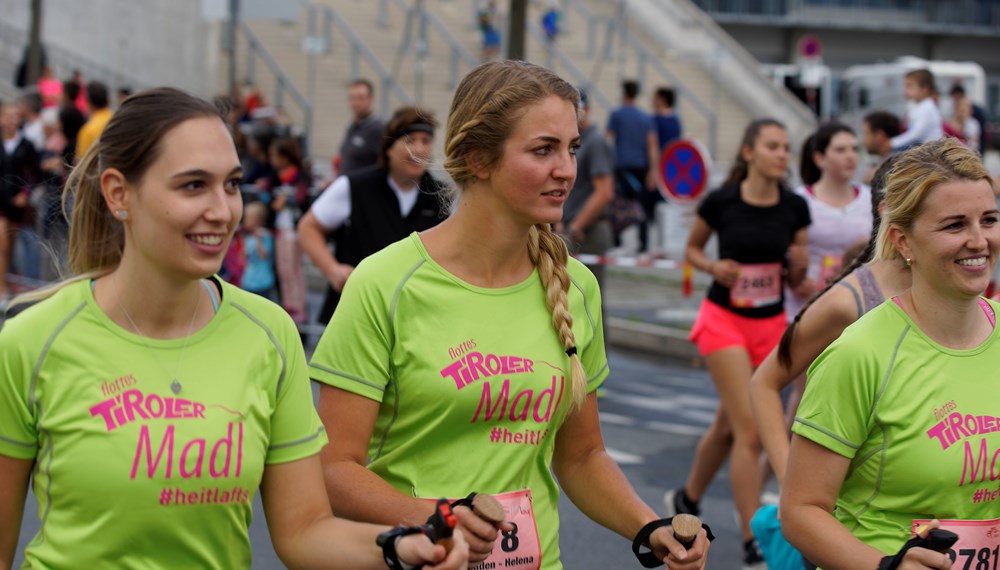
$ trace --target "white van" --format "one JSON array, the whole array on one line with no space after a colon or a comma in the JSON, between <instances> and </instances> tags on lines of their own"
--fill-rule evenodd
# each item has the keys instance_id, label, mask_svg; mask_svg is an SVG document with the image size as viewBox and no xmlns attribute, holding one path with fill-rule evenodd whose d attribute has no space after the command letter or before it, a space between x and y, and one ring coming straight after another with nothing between
<instances>
[{"instance_id":1,"label":"white van","mask_svg":"<svg viewBox=\"0 0 1000 570\"><path fill-rule=\"evenodd\" d=\"M939 105L943 117L950 117L952 113L952 102L949 93L956 84L961 84L974 103L986 106L986 83L984 69L976 62L966 62L925 60L917 57L904 57L892 62L858 65L847 68L842 75L839 87L839 119L859 131L864 116L875 111L887 111L905 119L907 107L903 94L904 77L910 70L927 69L934 75L936 86L940 94Z\"/></svg>"}]
</instances>

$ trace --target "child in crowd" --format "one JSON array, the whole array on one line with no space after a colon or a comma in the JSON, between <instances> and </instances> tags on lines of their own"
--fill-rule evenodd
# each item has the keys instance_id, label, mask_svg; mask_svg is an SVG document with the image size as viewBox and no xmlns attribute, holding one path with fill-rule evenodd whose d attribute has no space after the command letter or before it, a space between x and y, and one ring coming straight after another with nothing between
<instances>
[{"instance_id":1,"label":"child in crowd","mask_svg":"<svg viewBox=\"0 0 1000 570\"><path fill-rule=\"evenodd\" d=\"M913 102L907 112L907 130L891 139L891 146L894 151L900 151L912 146L939 139L944 135L942 116L933 97L935 83L933 74L928 69L919 69L906 73L904 81L904 97L909 102Z\"/></svg>"},{"instance_id":2,"label":"child in crowd","mask_svg":"<svg viewBox=\"0 0 1000 570\"><path fill-rule=\"evenodd\" d=\"M268 214L266 206L260 202L251 202L245 206L242 226L243 272L239 285L244 289L276 302L274 262L274 236L264 225Z\"/></svg>"}]
</instances>

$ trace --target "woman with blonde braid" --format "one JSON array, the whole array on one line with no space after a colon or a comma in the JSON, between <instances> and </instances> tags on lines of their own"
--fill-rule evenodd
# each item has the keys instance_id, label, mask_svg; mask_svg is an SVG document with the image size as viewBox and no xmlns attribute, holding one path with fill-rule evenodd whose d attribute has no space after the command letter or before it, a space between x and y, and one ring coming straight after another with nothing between
<instances>
[{"instance_id":1,"label":"woman with blonde braid","mask_svg":"<svg viewBox=\"0 0 1000 570\"><path fill-rule=\"evenodd\" d=\"M328 492L337 515L367 522L423 520L431 511L430 497L490 493L503 504L507 520L493 524L463 505L454 509L470 546L470 563L481 568L560 569L556 477L569 498L592 519L634 541L633 548L645 563L679 569L703 568L709 540L704 529L687 550L674 539L668 523L641 501L603 447L594 392L608 375L601 323L600 293L595 277L580 263L568 259L565 245L549 226L558 222L576 175L578 91L550 71L525 62L501 61L480 65L459 84L448 121L445 168L458 186L454 215L437 226L392 245L360 263L345 287L343 299L311 361L311 376L321 383L319 411L333 441L322 453ZM653 548L640 556L641 546Z\"/></svg>"}]
</instances>

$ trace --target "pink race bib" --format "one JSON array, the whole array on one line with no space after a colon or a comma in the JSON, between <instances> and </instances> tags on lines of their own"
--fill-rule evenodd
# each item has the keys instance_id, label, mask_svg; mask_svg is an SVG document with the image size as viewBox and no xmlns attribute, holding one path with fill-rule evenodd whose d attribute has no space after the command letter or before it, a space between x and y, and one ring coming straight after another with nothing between
<instances>
[{"instance_id":1,"label":"pink race bib","mask_svg":"<svg viewBox=\"0 0 1000 570\"><path fill-rule=\"evenodd\" d=\"M819 278L819 286L824 287L830 284L838 277L842 270L843 264L843 260L842 256L830 255L822 257Z\"/></svg>"},{"instance_id":2,"label":"pink race bib","mask_svg":"<svg viewBox=\"0 0 1000 570\"><path fill-rule=\"evenodd\" d=\"M959 541L947 552L954 564L953 569L958 570L992 570L1000 568L1000 518L989 520L939 520L942 529L953 532L959 536ZM930 522L929 520L913 520L912 530L915 532L917 528Z\"/></svg>"},{"instance_id":3,"label":"pink race bib","mask_svg":"<svg viewBox=\"0 0 1000 570\"><path fill-rule=\"evenodd\" d=\"M530 490L522 490L492 495L503 507L506 518L514 527L511 531L501 531L490 556L484 561L470 568L470 570L510 569L519 570L538 570L541 566L542 557Z\"/></svg>"},{"instance_id":4,"label":"pink race bib","mask_svg":"<svg viewBox=\"0 0 1000 570\"><path fill-rule=\"evenodd\" d=\"M753 264L741 264L739 276L730 291L730 305L735 308L754 308L777 304L781 299L782 278L781 280L782 264L777 263Z\"/></svg>"}]
</instances>

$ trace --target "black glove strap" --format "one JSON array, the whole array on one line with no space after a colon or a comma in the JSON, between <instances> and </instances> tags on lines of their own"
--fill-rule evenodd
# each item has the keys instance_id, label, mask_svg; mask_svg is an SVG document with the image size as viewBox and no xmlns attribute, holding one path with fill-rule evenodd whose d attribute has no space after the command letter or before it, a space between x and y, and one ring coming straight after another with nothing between
<instances>
[{"instance_id":1,"label":"black glove strap","mask_svg":"<svg viewBox=\"0 0 1000 570\"><path fill-rule=\"evenodd\" d=\"M663 565L663 561L655 556L652 550L645 552L639 552L643 546L649 547L648 541L652 533L659 528L672 525L673 517L653 521L644 526L638 533L635 538L632 545L632 550L640 564L646 568L655 568ZM708 525L703 523L702 527L705 531L710 542L716 538Z\"/></svg>"},{"instance_id":2,"label":"black glove strap","mask_svg":"<svg viewBox=\"0 0 1000 570\"><path fill-rule=\"evenodd\" d=\"M379 534L376 540L376 544L382 548L383 558L386 564L390 570L413 570L421 568L422 566L405 565L400 560L396 551L397 540L404 536L423 533L424 531L423 527L396 527L388 531Z\"/></svg>"},{"instance_id":3,"label":"black glove strap","mask_svg":"<svg viewBox=\"0 0 1000 570\"><path fill-rule=\"evenodd\" d=\"M453 501L450 505L453 511L455 507L464 506L472 510L472 503L477 493L471 492L467 497Z\"/></svg>"}]
</instances>

